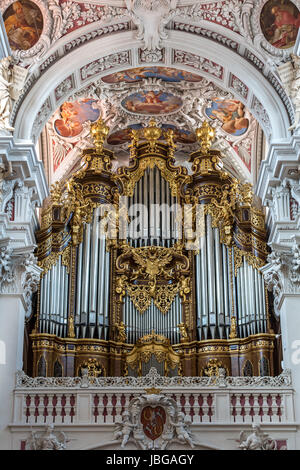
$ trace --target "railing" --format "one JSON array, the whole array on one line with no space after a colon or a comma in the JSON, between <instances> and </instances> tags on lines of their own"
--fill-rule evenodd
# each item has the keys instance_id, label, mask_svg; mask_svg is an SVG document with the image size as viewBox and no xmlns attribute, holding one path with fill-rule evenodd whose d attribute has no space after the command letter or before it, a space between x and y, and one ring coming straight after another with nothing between
<instances>
[{"instance_id":1,"label":"railing","mask_svg":"<svg viewBox=\"0 0 300 470\"><path fill-rule=\"evenodd\" d=\"M22 373L18 373L16 388L14 392L14 408L13 425L38 424L42 425L47 423L77 425L113 424L118 416L128 407L130 400L145 393L160 393L175 400L180 410L191 417L193 424L209 423L216 424L253 423L271 423L290 424L294 423L294 415L293 392L289 373L285 372L277 377L210 377L183 377L167 378L159 376L154 368L144 378L87 378L29 378Z\"/></svg>"}]
</instances>

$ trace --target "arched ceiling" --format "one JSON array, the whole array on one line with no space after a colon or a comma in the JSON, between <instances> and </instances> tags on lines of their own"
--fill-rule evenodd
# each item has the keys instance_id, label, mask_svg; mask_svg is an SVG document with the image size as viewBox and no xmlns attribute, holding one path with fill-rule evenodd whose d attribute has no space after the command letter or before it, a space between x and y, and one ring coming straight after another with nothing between
<instances>
[{"instance_id":1,"label":"arched ceiling","mask_svg":"<svg viewBox=\"0 0 300 470\"><path fill-rule=\"evenodd\" d=\"M257 168L262 154L260 146L260 128L269 142L288 138L290 134L287 130L293 120L293 108L276 71L276 65L285 60L291 52L295 40L293 36L299 16L300 0L287 1L286 13L296 18L288 41L278 35L279 29L274 8L281 4L281 0L197 0L80 0L23 0L19 1L5 0L0 5L13 55L18 64L28 70L27 80L22 93L14 107L12 117L17 139L38 141L41 131L48 142L43 147L48 167L49 181L63 177L77 164L80 147L88 145L88 121L101 114L111 127L111 135L108 142L118 155L120 161L126 160L125 146L129 127L145 125L154 115L160 125L173 126L177 134L178 158L183 158L181 153L193 148L193 131L201 121L208 118L217 129L217 141L215 145L223 150L227 167L241 178L255 183ZM25 19L32 28L31 36L14 35L9 28L17 13L17 4L25 13ZM67 114L78 112L72 123ZM271 13L274 23L267 23ZM71 124L72 130L66 128Z\"/></svg>"},{"instance_id":2,"label":"arched ceiling","mask_svg":"<svg viewBox=\"0 0 300 470\"><path fill-rule=\"evenodd\" d=\"M207 118L216 129L217 135L215 146L223 150L224 160L229 170L239 178L251 180L253 171L252 165L256 150L255 142L259 127L257 121L241 101L234 99L234 95L218 87L212 82L197 74L174 68L156 66L149 66L129 69L107 75L73 95L59 106L46 125L46 136L48 143L48 151L52 163L49 167L50 180L56 180L64 177L74 166L79 159L80 150L91 145L89 134L89 122L94 122L101 116L110 124L110 134L107 140L107 145L118 157L115 166L128 163L128 144L131 139L131 129L137 129L149 123L150 119L155 118L157 123L164 128L174 129L177 148L177 159L187 165L188 154L198 148L194 131L201 121Z\"/></svg>"}]
</instances>

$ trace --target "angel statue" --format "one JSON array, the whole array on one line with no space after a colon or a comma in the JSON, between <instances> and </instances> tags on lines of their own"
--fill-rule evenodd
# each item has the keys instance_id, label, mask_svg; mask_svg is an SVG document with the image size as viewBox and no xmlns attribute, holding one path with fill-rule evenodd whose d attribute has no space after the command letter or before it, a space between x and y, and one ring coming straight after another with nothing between
<instances>
[{"instance_id":1,"label":"angel statue","mask_svg":"<svg viewBox=\"0 0 300 470\"><path fill-rule=\"evenodd\" d=\"M116 331L117 341L122 342L126 342L127 337L126 334L126 326L122 320L120 323L115 323L115 326L114 324Z\"/></svg>"},{"instance_id":2,"label":"angel statue","mask_svg":"<svg viewBox=\"0 0 300 470\"><path fill-rule=\"evenodd\" d=\"M180 323L179 322L178 327L180 331L181 338L180 341L183 342L187 342L188 340L188 336L187 329L184 323Z\"/></svg>"},{"instance_id":3,"label":"angel statue","mask_svg":"<svg viewBox=\"0 0 300 470\"><path fill-rule=\"evenodd\" d=\"M64 432L60 431L54 431L54 426L55 425L51 424L46 426L46 430L42 434L39 432L31 432L31 435L29 439L27 439L26 444L29 446L30 450L66 450L66 444L68 441ZM57 437L57 433L61 437L59 438Z\"/></svg>"},{"instance_id":4,"label":"angel statue","mask_svg":"<svg viewBox=\"0 0 300 470\"><path fill-rule=\"evenodd\" d=\"M191 420L190 416L186 416L183 412L179 412L177 416L177 422L172 422L170 419L170 424L175 427L177 437L180 442L187 443L192 447L190 448L194 448L196 444L189 429L189 425L191 424Z\"/></svg>"},{"instance_id":5,"label":"angel statue","mask_svg":"<svg viewBox=\"0 0 300 470\"><path fill-rule=\"evenodd\" d=\"M12 109L12 100L11 95L13 83L12 82L12 75L13 61L12 57L8 56L0 60L0 130L13 131L15 128L11 127L9 121Z\"/></svg>"},{"instance_id":6,"label":"angel statue","mask_svg":"<svg viewBox=\"0 0 300 470\"><path fill-rule=\"evenodd\" d=\"M122 422L117 416L116 423L117 427L114 433L114 438L117 440L122 439L121 448L125 448L125 447L129 440L134 429L137 425L133 424L130 419L130 413L126 411L125 410L122 414Z\"/></svg>"},{"instance_id":7,"label":"angel statue","mask_svg":"<svg viewBox=\"0 0 300 470\"><path fill-rule=\"evenodd\" d=\"M272 439L265 433L263 433L259 424L252 424L253 432L245 431L240 432L240 443L239 448L243 450L276 450L276 442Z\"/></svg>"}]
</instances>

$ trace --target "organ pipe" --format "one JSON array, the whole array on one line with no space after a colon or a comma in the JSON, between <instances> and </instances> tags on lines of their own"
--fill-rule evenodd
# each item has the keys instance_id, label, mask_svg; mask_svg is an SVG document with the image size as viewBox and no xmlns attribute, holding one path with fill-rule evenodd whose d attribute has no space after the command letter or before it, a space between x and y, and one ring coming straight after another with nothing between
<instances>
[{"instance_id":1,"label":"organ pipe","mask_svg":"<svg viewBox=\"0 0 300 470\"><path fill-rule=\"evenodd\" d=\"M84 161L79 172L56 192L52 190L51 201L42 216L42 227L38 237L38 259L45 270L40 283L39 332L63 337L73 338L72 324L75 330L75 340L85 338L84 345L100 339L102 349L106 341L135 344L141 338L154 332L167 338L179 349L184 342L238 339L269 332L264 280L259 269L266 260L265 243L265 231L262 212L255 208L247 186L239 183L223 171L219 152L207 150L206 144L191 155L190 170L175 164L174 155L175 148L169 134L166 145L161 139L149 142L150 135L161 135L152 129L141 144L132 143L129 167L119 167L115 173L111 171L112 152L100 146L98 141L96 150L88 149L84 151ZM125 197L125 205L131 218L128 232L121 240L109 241L100 232L102 211L100 205L110 203L117 205L119 196ZM199 251L188 252L183 223L174 209L178 205L183 212L183 204L202 205L204 229ZM126 330L126 338L120 334L120 326Z\"/></svg>"}]
</instances>

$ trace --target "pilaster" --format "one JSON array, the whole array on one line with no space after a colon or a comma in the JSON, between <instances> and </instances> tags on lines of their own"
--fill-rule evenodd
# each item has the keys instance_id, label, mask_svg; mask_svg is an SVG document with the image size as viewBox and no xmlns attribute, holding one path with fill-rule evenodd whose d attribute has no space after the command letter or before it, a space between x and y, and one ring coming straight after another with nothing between
<instances>
[{"instance_id":1,"label":"pilaster","mask_svg":"<svg viewBox=\"0 0 300 470\"><path fill-rule=\"evenodd\" d=\"M25 317L31 315L31 302L32 294L37 290L40 276L42 270L36 265L36 259L33 254L33 247L21 248L13 249L11 243L6 239L0 240L0 341L4 348L5 360L0 365L0 448L6 449L10 449L10 434L7 428L12 419L13 399L13 391L15 383L15 371L23 367L23 349L24 327Z\"/></svg>"}]
</instances>

